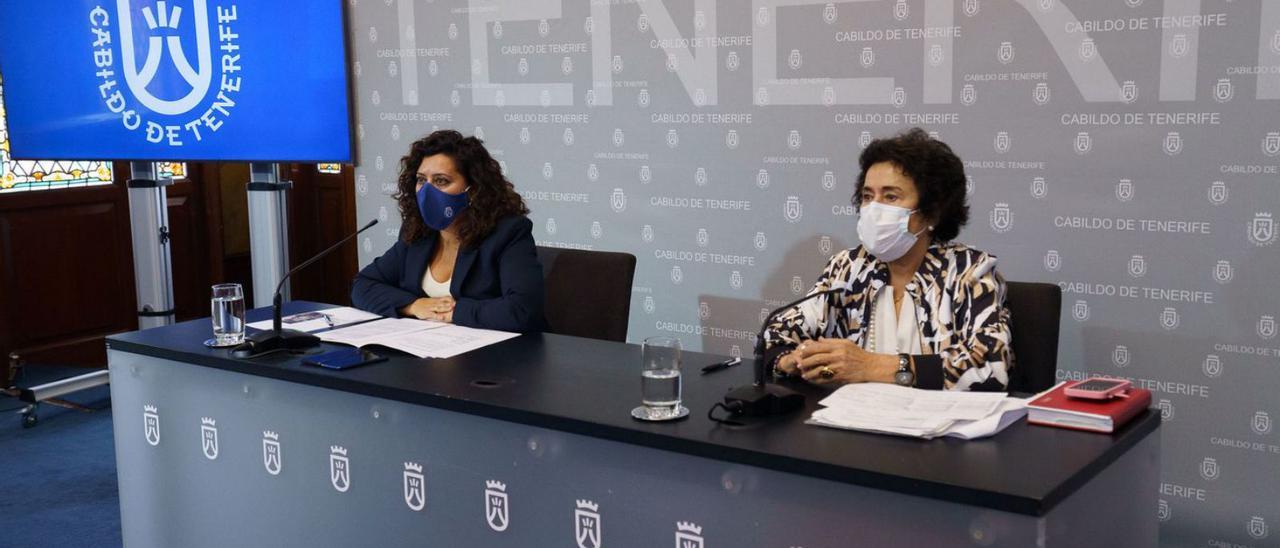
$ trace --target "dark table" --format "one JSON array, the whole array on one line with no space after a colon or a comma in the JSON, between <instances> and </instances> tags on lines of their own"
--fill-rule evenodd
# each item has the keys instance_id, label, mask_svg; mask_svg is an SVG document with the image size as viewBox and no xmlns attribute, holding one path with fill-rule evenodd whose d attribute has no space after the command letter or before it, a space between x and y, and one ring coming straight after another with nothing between
<instances>
[{"instance_id":1,"label":"dark table","mask_svg":"<svg viewBox=\"0 0 1280 548\"><path fill-rule=\"evenodd\" d=\"M683 396L691 417L673 423L642 423L628 416L639 401L639 346L548 334L526 335L449 359L421 359L385 349L389 361L340 372L303 365L299 356L281 354L242 361L201 345L211 332L207 318L108 338L126 543L175 545L249 538L328 543L413 544L418 534L444 535L446 545L658 545L677 539L709 545L842 545L850 539L1020 546L1044 537L1051 545L1116 540L1115 519L1132 520L1127 546L1155 544L1159 414L1147 412L1112 436L1019 424L985 440L920 440L803 425L828 389L797 383L790 385L808 395L805 411L733 427L710 421L705 413L731 387L750 383L752 362L701 377L696 369L723 357L686 351ZM407 513L372 537L352 521L356 516L381 521ZM295 507L302 502L334 521L324 528ZM237 520L236 534L208 523L220 514ZM285 313L325 308L319 303L292 302ZM310 481L273 481L314 467ZM267 318L265 309L250 311L250 321ZM210 429L218 447L209 458ZM154 426L155 444L145 434Z\"/></svg>"}]
</instances>

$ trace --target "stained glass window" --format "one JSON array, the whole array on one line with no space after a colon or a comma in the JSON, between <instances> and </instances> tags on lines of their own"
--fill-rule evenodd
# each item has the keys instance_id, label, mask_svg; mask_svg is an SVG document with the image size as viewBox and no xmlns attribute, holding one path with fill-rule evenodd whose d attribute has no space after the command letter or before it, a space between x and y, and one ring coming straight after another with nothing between
<instances>
[{"instance_id":1,"label":"stained glass window","mask_svg":"<svg viewBox=\"0 0 1280 548\"><path fill-rule=\"evenodd\" d=\"M156 162L157 176L162 179L169 178L176 180L186 179L187 175L187 167L186 163L180 162Z\"/></svg>"},{"instance_id":2,"label":"stained glass window","mask_svg":"<svg viewBox=\"0 0 1280 548\"><path fill-rule=\"evenodd\" d=\"M341 173L341 163L317 163L317 168L320 173L331 174L337 174Z\"/></svg>"},{"instance_id":3,"label":"stained glass window","mask_svg":"<svg viewBox=\"0 0 1280 548\"><path fill-rule=\"evenodd\" d=\"M0 193L67 188L111 184L114 179L110 161L43 161L11 160L5 109L3 101L3 81L0 77Z\"/></svg>"}]
</instances>

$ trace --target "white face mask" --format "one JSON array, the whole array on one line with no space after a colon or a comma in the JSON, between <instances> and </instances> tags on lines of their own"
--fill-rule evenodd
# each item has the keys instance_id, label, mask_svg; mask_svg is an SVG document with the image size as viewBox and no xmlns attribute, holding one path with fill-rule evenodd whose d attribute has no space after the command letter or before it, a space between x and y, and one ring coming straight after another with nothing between
<instances>
[{"instance_id":1,"label":"white face mask","mask_svg":"<svg viewBox=\"0 0 1280 548\"><path fill-rule=\"evenodd\" d=\"M857 228L858 235L864 247L872 254L882 261L891 262L905 255L917 241L918 234L910 234L908 226L910 216L917 210L909 210L905 208L883 204L879 202L872 202L861 207Z\"/></svg>"}]
</instances>

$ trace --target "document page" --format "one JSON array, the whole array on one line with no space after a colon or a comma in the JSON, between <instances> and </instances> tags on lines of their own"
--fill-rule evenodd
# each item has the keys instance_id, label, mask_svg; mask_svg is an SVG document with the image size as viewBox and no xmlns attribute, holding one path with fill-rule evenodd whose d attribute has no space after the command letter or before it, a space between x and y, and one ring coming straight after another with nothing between
<instances>
[{"instance_id":1,"label":"document page","mask_svg":"<svg viewBox=\"0 0 1280 548\"><path fill-rule=\"evenodd\" d=\"M1006 427L1021 415L1005 416L1015 409L1021 410L1021 405L1008 403L1009 398L1003 393L983 393L924 390L880 383L861 383L843 386L819 402L824 408L815 412L806 423L829 427L927 438L950 435L969 439L991 435Z\"/></svg>"},{"instance_id":2,"label":"document page","mask_svg":"<svg viewBox=\"0 0 1280 548\"><path fill-rule=\"evenodd\" d=\"M282 328L295 330L309 333L375 319L380 318L378 315L350 307L336 307L320 310L282 316ZM248 327L263 330L269 330L273 328L273 320L270 319L247 324Z\"/></svg>"},{"instance_id":3,"label":"document page","mask_svg":"<svg viewBox=\"0 0 1280 548\"><path fill-rule=\"evenodd\" d=\"M334 330L321 332L317 334L323 341L362 346L376 344L402 351L421 358L448 358L518 336L517 333L471 328L438 322L405 318L387 318Z\"/></svg>"},{"instance_id":4,"label":"document page","mask_svg":"<svg viewBox=\"0 0 1280 548\"><path fill-rule=\"evenodd\" d=\"M359 347L369 344L381 344L389 346L385 341L396 337L400 335L441 328L449 325L444 323L431 321L406 318L385 318L379 320L358 324L343 328L322 332L317 335L324 341L348 344Z\"/></svg>"}]
</instances>

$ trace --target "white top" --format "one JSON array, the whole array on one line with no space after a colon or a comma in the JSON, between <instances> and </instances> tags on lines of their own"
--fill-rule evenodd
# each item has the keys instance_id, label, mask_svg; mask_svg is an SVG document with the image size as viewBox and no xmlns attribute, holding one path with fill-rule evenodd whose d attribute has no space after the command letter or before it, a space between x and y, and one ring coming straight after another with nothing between
<instances>
[{"instance_id":1,"label":"white top","mask_svg":"<svg viewBox=\"0 0 1280 548\"><path fill-rule=\"evenodd\" d=\"M894 314L893 287L887 284L881 289L874 304L872 324L875 338L875 348L870 350L876 353L895 354L903 353L912 354L921 354L923 349L922 338L916 315L914 302L909 295L904 295L904 300L898 314Z\"/></svg>"},{"instance_id":2,"label":"white top","mask_svg":"<svg viewBox=\"0 0 1280 548\"><path fill-rule=\"evenodd\" d=\"M431 273L429 264L422 280L422 288L428 297L432 298L447 297L451 295L450 290L451 278L442 282L437 282Z\"/></svg>"}]
</instances>

